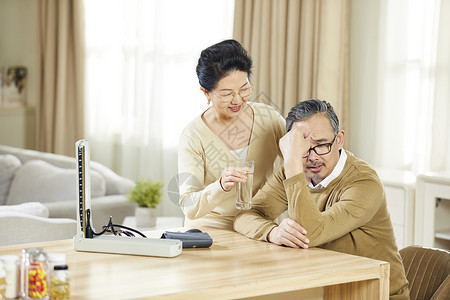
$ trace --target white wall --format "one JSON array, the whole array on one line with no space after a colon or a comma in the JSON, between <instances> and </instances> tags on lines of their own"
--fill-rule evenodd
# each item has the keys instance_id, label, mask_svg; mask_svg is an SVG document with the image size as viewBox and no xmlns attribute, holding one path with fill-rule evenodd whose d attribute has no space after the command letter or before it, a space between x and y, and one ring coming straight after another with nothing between
<instances>
[{"instance_id":1,"label":"white wall","mask_svg":"<svg viewBox=\"0 0 450 300\"><path fill-rule=\"evenodd\" d=\"M38 35L38 1L32 0L0 0L0 67L6 66L17 65L25 66L28 70L27 81L27 102L28 106L36 107L38 95L37 81L38 75Z\"/></svg>"}]
</instances>

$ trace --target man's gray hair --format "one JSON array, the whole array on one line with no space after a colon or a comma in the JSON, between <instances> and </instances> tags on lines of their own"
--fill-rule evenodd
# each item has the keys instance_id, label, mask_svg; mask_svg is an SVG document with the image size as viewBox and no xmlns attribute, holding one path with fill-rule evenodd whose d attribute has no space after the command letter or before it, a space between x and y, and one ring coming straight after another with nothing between
<instances>
[{"instance_id":1,"label":"man's gray hair","mask_svg":"<svg viewBox=\"0 0 450 300\"><path fill-rule=\"evenodd\" d=\"M334 111L333 107L328 102L315 99L311 99L309 100L303 101L295 105L288 114L286 121L286 128L287 132L291 130L292 126L295 121L302 121L307 120L314 115L318 113L323 113L329 120L333 131L336 135L339 131L339 120L337 116Z\"/></svg>"}]
</instances>

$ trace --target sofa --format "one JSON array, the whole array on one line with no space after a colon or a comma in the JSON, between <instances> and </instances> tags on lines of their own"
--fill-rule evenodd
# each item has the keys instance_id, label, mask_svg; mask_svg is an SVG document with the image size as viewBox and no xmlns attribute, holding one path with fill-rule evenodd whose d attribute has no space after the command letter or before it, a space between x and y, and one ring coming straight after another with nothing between
<instances>
[{"instance_id":1,"label":"sofa","mask_svg":"<svg viewBox=\"0 0 450 300\"><path fill-rule=\"evenodd\" d=\"M77 224L76 220L77 210L76 163L75 155L73 157L7 146L0 144L0 246L14 244L72 238L76 233ZM91 212L94 230L99 231L103 225L107 224L111 215L115 224L121 224L126 216L134 215L136 205L130 202L126 196L135 184L132 180L122 177L99 162L91 161Z\"/></svg>"}]
</instances>

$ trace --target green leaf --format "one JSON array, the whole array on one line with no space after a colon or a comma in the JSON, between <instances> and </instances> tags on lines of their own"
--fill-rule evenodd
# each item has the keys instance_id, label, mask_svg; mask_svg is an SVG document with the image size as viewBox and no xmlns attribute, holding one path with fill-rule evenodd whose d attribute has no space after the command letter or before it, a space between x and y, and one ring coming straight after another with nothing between
<instances>
[{"instance_id":1,"label":"green leaf","mask_svg":"<svg viewBox=\"0 0 450 300\"><path fill-rule=\"evenodd\" d=\"M136 185L130 192L127 196L131 202L135 202L141 207L149 207L153 208L157 206L160 202L162 197L162 193L163 183L160 181L153 182L150 178L146 179L141 178L140 180L136 180Z\"/></svg>"}]
</instances>

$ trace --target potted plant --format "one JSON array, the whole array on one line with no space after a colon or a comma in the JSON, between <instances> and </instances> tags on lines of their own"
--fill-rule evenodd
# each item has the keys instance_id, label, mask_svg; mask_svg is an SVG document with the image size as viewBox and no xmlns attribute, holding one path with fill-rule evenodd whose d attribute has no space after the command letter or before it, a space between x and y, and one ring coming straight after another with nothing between
<instances>
[{"instance_id":1,"label":"potted plant","mask_svg":"<svg viewBox=\"0 0 450 300\"><path fill-rule=\"evenodd\" d=\"M144 179L136 180L136 185L133 187L128 195L129 200L137 204L135 211L136 221L136 227L152 227L156 225L156 206L160 203L162 195L162 191L163 183L160 181L153 182L149 177L148 179Z\"/></svg>"}]
</instances>

